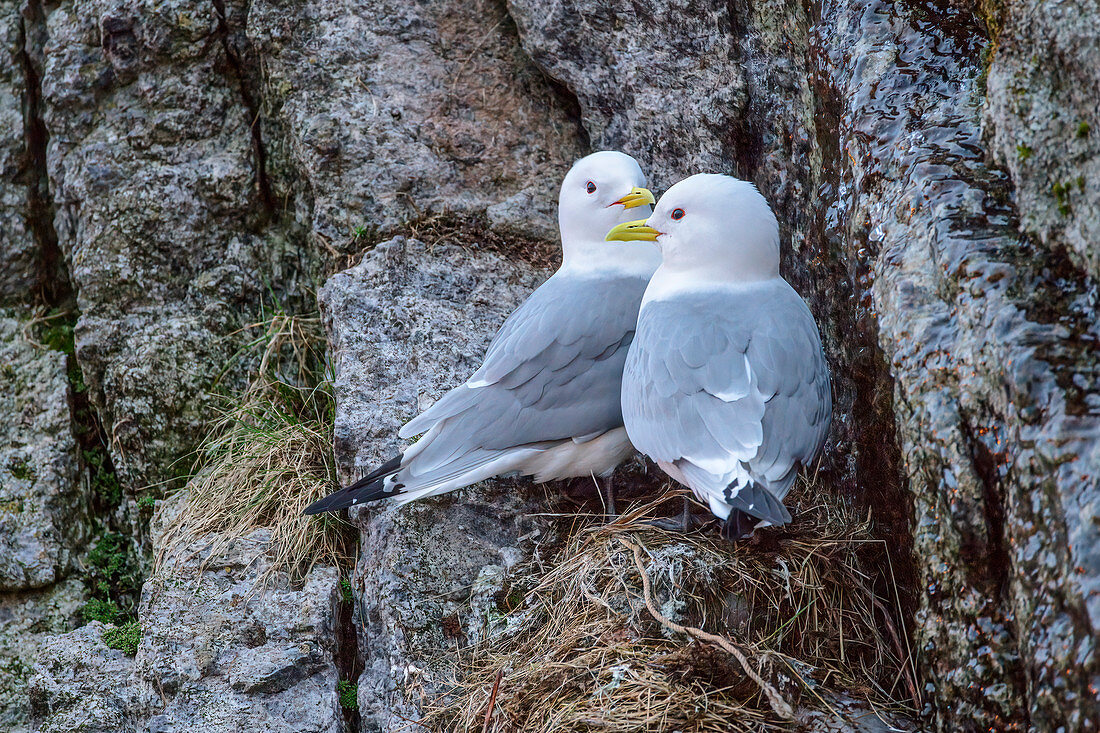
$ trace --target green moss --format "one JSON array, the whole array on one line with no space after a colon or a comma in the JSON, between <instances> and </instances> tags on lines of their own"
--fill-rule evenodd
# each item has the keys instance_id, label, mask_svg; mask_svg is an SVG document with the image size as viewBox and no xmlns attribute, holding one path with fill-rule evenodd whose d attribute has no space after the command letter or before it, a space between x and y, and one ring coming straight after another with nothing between
<instances>
[{"instance_id":1,"label":"green moss","mask_svg":"<svg viewBox=\"0 0 1100 733\"><path fill-rule=\"evenodd\" d=\"M152 509L155 505L156 497L151 494L145 494L137 499L138 506L143 509Z\"/></svg>"},{"instance_id":2,"label":"green moss","mask_svg":"<svg viewBox=\"0 0 1100 733\"><path fill-rule=\"evenodd\" d=\"M68 356L67 363L67 375L73 391L78 394L84 393L87 389L82 372L75 357L75 340L74 336L75 314L54 310L46 316L46 325L39 332L39 340L51 349L64 353Z\"/></svg>"},{"instance_id":3,"label":"green moss","mask_svg":"<svg viewBox=\"0 0 1100 733\"><path fill-rule=\"evenodd\" d=\"M984 98L987 93L987 84L989 71L993 56L993 43L988 43L982 49L980 56L980 64L981 70L977 79L977 88L980 96Z\"/></svg>"},{"instance_id":4,"label":"green moss","mask_svg":"<svg viewBox=\"0 0 1100 733\"><path fill-rule=\"evenodd\" d=\"M103 640L108 647L122 651L128 655L135 655L141 639L141 630L139 622L135 620L107 629L103 635Z\"/></svg>"},{"instance_id":5,"label":"green moss","mask_svg":"<svg viewBox=\"0 0 1100 733\"><path fill-rule=\"evenodd\" d=\"M108 464L108 460L104 451L98 447L83 451L83 456L89 472L92 490L104 507L109 510L116 508L122 503L122 489L116 476Z\"/></svg>"},{"instance_id":6,"label":"green moss","mask_svg":"<svg viewBox=\"0 0 1100 733\"><path fill-rule=\"evenodd\" d=\"M71 356L75 355L74 322L65 318L65 314L54 312L46 316L48 325L42 328L39 337L42 343L54 350L60 351Z\"/></svg>"},{"instance_id":7,"label":"green moss","mask_svg":"<svg viewBox=\"0 0 1100 733\"><path fill-rule=\"evenodd\" d=\"M91 598L83 611L86 619L114 623L134 620L133 611L141 584L140 572L127 539L122 534L107 533L101 536L87 556L84 582Z\"/></svg>"},{"instance_id":8,"label":"green moss","mask_svg":"<svg viewBox=\"0 0 1100 733\"><path fill-rule=\"evenodd\" d=\"M24 503L22 498L14 499L0 500L0 512L12 514L18 514L23 512L24 508Z\"/></svg>"},{"instance_id":9,"label":"green moss","mask_svg":"<svg viewBox=\"0 0 1100 733\"><path fill-rule=\"evenodd\" d=\"M341 597L343 602L350 603L354 600L351 583L348 579L345 578L340 580Z\"/></svg>"},{"instance_id":10,"label":"green moss","mask_svg":"<svg viewBox=\"0 0 1100 733\"><path fill-rule=\"evenodd\" d=\"M99 621L105 624L115 624L121 615L121 610L114 601L93 598L82 608L82 614L86 622Z\"/></svg>"},{"instance_id":11,"label":"green moss","mask_svg":"<svg viewBox=\"0 0 1100 733\"><path fill-rule=\"evenodd\" d=\"M355 227L353 231L353 235L354 239L358 240L363 239L369 236L369 229L365 226L361 225Z\"/></svg>"},{"instance_id":12,"label":"green moss","mask_svg":"<svg viewBox=\"0 0 1100 733\"><path fill-rule=\"evenodd\" d=\"M1016 149L1018 157L1021 161L1027 161L1033 154L1033 149L1029 146L1025 144L1017 144Z\"/></svg>"},{"instance_id":13,"label":"green moss","mask_svg":"<svg viewBox=\"0 0 1100 733\"><path fill-rule=\"evenodd\" d=\"M1069 194L1071 190L1072 183L1055 182L1052 186L1052 193L1056 200L1059 213L1063 216L1068 216L1071 212L1071 208L1069 202Z\"/></svg>"},{"instance_id":14,"label":"green moss","mask_svg":"<svg viewBox=\"0 0 1100 733\"><path fill-rule=\"evenodd\" d=\"M133 571L129 558L128 546L124 537L120 534L109 533L102 536L88 555L88 560L94 570L103 578L113 584L124 583Z\"/></svg>"},{"instance_id":15,"label":"green moss","mask_svg":"<svg viewBox=\"0 0 1100 733\"><path fill-rule=\"evenodd\" d=\"M12 457L8 463L7 468L14 478L21 480L33 480L36 474L33 468L25 459L18 457Z\"/></svg>"},{"instance_id":16,"label":"green moss","mask_svg":"<svg viewBox=\"0 0 1100 733\"><path fill-rule=\"evenodd\" d=\"M1089 134L1091 129L1089 123L1086 121L1080 121L1077 127L1076 134L1076 138L1086 138Z\"/></svg>"},{"instance_id":17,"label":"green moss","mask_svg":"<svg viewBox=\"0 0 1100 733\"><path fill-rule=\"evenodd\" d=\"M357 685L349 681L342 680L338 682L337 689L339 702L342 707L349 710L358 710L357 694L358 690Z\"/></svg>"}]
</instances>

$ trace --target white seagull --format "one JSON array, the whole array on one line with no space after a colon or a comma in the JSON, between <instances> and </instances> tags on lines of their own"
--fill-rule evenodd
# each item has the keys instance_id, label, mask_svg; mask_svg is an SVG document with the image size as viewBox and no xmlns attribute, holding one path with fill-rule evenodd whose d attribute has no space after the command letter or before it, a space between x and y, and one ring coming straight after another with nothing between
<instances>
[{"instance_id":1,"label":"white seagull","mask_svg":"<svg viewBox=\"0 0 1100 733\"><path fill-rule=\"evenodd\" d=\"M480 369L399 430L400 438L423 436L399 454L357 482L310 505L305 514L341 509L391 496L398 504L450 491L499 475L531 475L538 481L585 476L609 477L614 468L634 451L622 423L620 385L628 348L634 334L639 306L647 284L661 257L653 245L605 244L606 231L640 212L648 214L655 200L635 159L619 152L601 150L578 161L565 176L559 196L559 222L563 255L561 267L508 318L490 345ZM614 513L608 477L609 512Z\"/></svg>"},{"instance_id":2,"label":"white seagull","mask_svg":"<svg viewBox=\"0 0 1100 733\"><path fill-rule=\"evenodd\" d=\"M642 299L636 337L630 347L622 384L622 407L626 430L636 448L654 460L669 476L690 488L722 522L722 535L730 540L750 536L756 527L786 524L792 517L782 503L801 467L813 463L821 451L831 419L831 383L816 324L805 302L780 275L778 220L753 184L723 175L700 174L676 183L663 195L649 218L616 226L607 235L608 241L655 242L663 258Z\"/></svg>"}]
</instances>

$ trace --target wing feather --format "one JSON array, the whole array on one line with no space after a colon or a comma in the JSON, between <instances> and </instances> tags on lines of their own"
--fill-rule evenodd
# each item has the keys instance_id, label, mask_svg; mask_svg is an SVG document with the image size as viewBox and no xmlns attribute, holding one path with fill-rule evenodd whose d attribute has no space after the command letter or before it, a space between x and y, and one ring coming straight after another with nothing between
<instances>
[{"instance_id":1,"label":"wing feather","mask_svg":"<svg viewBox=\"0 0 1100 733\"><path fill-rule=\"evenodd\" d=\"M761 486L780 501L792 485L799 466L813 461L821 449L832 413L828 372L814 319L803 301L785 282L779 280L756 287L686 294L647 303L640 314L637 335L628 357L623 378L622 407L628 434L636 447L653 458L680 466L697 491L720 495L735 481L741 486ZM768 511L773 517L783 515L772 506Z\"/></svg>"},{"instance_id":2,"label":"wing feather","mask_svg":"<svg viewBox=\"0 0 1100 733\"><path fill-rule=\"evenodd\" d=\"M401 429L402 438L424 433L439 423L443 427L418 459L425 466L445 461L473 448L502 449L530 443L598 435L623 424L618 391L628 348L633 336L638 310L647 281L643 276L577 277L557 273L510 316L491 343L483 363L464 385L458 386Z\"/></svg>"}]
</instances>

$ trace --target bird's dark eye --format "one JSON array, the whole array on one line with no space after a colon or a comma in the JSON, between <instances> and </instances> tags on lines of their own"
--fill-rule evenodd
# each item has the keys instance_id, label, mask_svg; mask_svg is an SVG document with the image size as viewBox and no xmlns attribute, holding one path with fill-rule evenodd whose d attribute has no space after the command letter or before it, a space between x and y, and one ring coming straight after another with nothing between
<instances>
[{"instance_id":1,"label":"bird's dark eye","mask_svg":"<svg viewBox=\"0 0 1100 733\"><path fill-rule=\"evenodd\" d=\"M593 194L596 190L596 185L592 181L588 181L586 185L586 190L588 194Z\"/></svg>"},{"instance_id":2,"label":"bird's dark eye","mask_svg":"<svg viewBox=\"0 0 1100 733\"><path fill-rule=\"evenodd\" d=\"M682 219L685 213L683 209L678 208L671 211L671 218L674 220L678 220Z\"/></svg>"}]
</instances>

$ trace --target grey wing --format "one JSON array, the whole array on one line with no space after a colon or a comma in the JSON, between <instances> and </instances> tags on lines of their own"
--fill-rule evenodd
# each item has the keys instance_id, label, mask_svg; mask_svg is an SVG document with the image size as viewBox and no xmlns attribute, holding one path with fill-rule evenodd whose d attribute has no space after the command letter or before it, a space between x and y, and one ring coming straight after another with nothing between
<instances>
[{"instance_id":1,"label":"grey wing","mask_svg":"<svg viewBox=\"0 0 1100 733\"><path fill-rule=\"evenodd\" d=\"M831 420L832 405L830 376L821 346L819 334L811 314L800 299L778 312L782 319L770 319L756 328L748 353L749 362L767 399L762 423L763 437L761 448L748 465L752 477L762 479L774 495L782 500L793 484L799 468L814 463L822 449Z\"/></svg>"},{"instance_id":2,"label":"grey wing","mask_svg":"<svg viewBox=\"0 0 1100 733\"><path fill-rule=\"evenodd\" d=\"M421 461L433 462L477 448L501 449L529 443L573 438L586 440L623 424L619 396L623 366L635 327L638 309L647 281L644 277L588 278L562 277L559 273L542 285L505 323L489 347L483 364L466 383L446 394L436 404L401 428L402 438L423 433L446 420L443 431L422 454Z\"/></svg>"},{"instance_id":3,"label":"grey wing","mask_svg":"<svg viewBox=\"0 0 1100 733\"><path fill-rule=\"evenodd\" d=\"M778 499L785 495L800 465L812 461L820 449L832 410L828 374L815 324L804 303L785 282L748 291L698 294L647 304L639 319L638 332L625 368L622 397L624 418L633 445L654 459L677 464L698 490L721 495L733 481L763 483Z\"/></svg>"}]
</instances>

